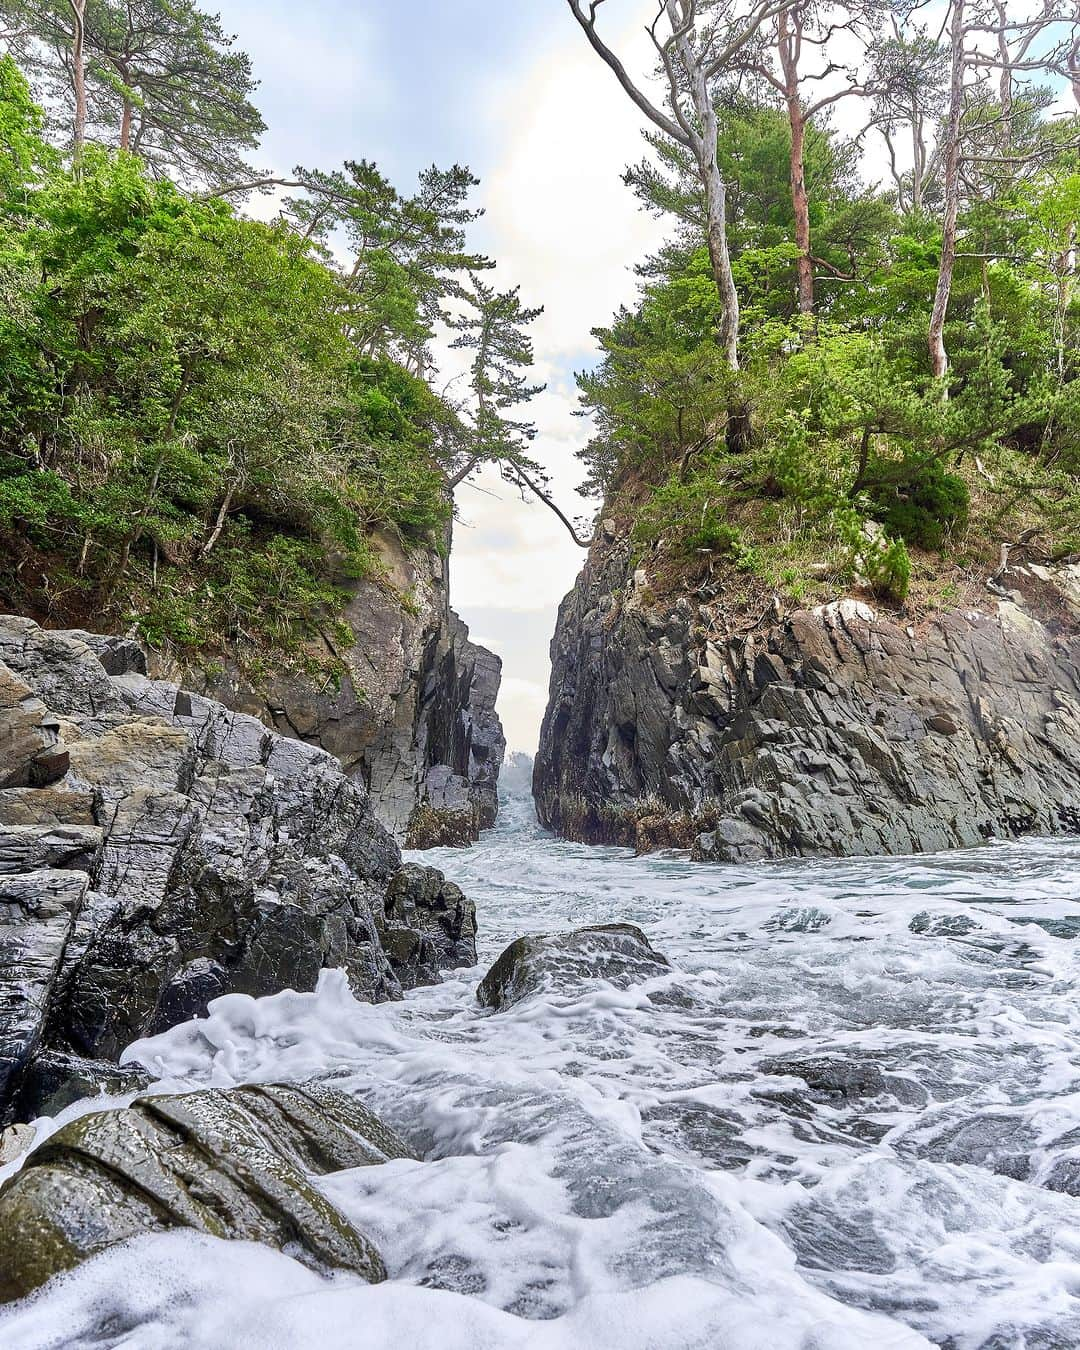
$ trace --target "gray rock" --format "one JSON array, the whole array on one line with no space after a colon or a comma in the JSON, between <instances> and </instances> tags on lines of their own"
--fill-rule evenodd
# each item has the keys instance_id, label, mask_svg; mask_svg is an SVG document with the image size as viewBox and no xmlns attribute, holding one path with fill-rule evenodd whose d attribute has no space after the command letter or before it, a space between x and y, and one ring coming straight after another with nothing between
<instances>
[{"instance_id":1,"label":"gray rock","mask_svg":"<svg viewBox=\"0 0 1080 1350\"><path fill-rule=\"evenodd\" d=\"M57 1099L56 1056L96 1063L114 1061L131 1041L205 1012L211 1000L230 991L262 996L285 989L313 990L323 968L343 969L357 998L401 998L403 988L439 979L439 969L475 963L475 913L462 893L429 868L401 868L400 851L374 816L369 795L326 751L282 738L258 720L139 673L123 653L115 658L123 673L107 676L83 637L44 632L25 621L0 619L0 645L22 663L18 682L33 678L67 710L60 725L70 741L70 764L61 782L45 787L13 786L0 793L0 1123ZM0 731L21 726L30 699L33 727L48 727L50 714L37 689L21 682L0 712Z\"/></svg>"},{"instance_id":2,"label":"gray rock","mask_svg":"<svg viewBox=\"0 0 1080 1350\"><path fill-rule=\"evenodd\" d=\"M120 1066L109 1062L89 1060L76 1055L57 1052L46 1052L36 1056L30 1063L21 1081L17 1112L26 1120L54 1116L73 1102L103 1094L116 1095L140 1091L150 1085L150 1075L137 1066Z\"/></svg>"},{"instance_id":3,"label":"gray rock","mask_svg":"<svg viewBox=\"0 0 1080 1350\"><path fill-rule=\"evenodd\" d=\"M476 907L454 883L447 881L437 869L406 863L391 881L386 895L383 940L396 974L405 989L437 979L439 969L456 969L476 965ZM417 941L410 957L402 962L396 953L411 950L399 942L387 941L402 930L407 934L417 933L424 942Z\"/></svg>"},{"instance_id":4,"label":"gray rock","mask_svg":"<svg viewBox=\"0 0 1080 1350\"><path fill-rule=\"evenodd\" d=\"M826 1058L805 1059L795 1058L778 1058L761 1061L760 1071L766 1075L789 1076L801 1079L815 1093L827 1098L837 1098L847 1100L881 1096L888 1091L886 1080L880 1068L872 1063Z\"/></svg>"},{"instance_id":5,"label":"gray rock","mask_svg":"<svg viewBox=\"0 0 1080 1350\"><path fill-rule=\"evenodd\" d=\"M74 871L38 870L18 876L0 877L0 1123L5 1123L5 1106L11 1101L23 1070L40 1046L45 1032L45 1016L57 985L66 947L90 881L85 873Z\"/></svg>"},{"instance_id":6,"label":"gray rock","mask_svg":"<svg viewBox=\"0 0 1080 1350\"><path fill-rule=\"evenodd\" d=\"M918 633L849 598L815 611L800 611L749 633L733 631L722 605L692 606L685 595L656 601L626 539L600 539L562 607L553 641L550 695L534 771L534 793L541 822L569 839L652 848L683 845L699 860L746 862L766 857L905 853L974 846L993 836L1080 831L1080 625L1047 606L1047 585L1067 589L1073 568L1034 578L1015 568L1010 580L1032 596L1023 609L1014 604L936 614Z\"/></svg>"},{"instance_id":7,"label":"gray rock","mask_svg":"<svg viewBox=\"0 0 1080 1350\"><path fill-rule=\"evenodd\" d=\"M376 818L398 842L420 847L466 844L494 823L498 807L497 782L506 744L495 708L502 668L498 657L469 640L468 628L449 607L446 557L450 546L408 549L392 534L377 531L371 540L383 564L382 577L358 580L342 577L338 582L351 596L341 617L354 636L350 646L325 633L317 643L321 655L342 665L344 674L338 682L315 684L293 673L276 673L259 686L228 661L212 676L194 669L165 672L238 713L336 758L349 776L366 785Z\"/></svg>"},{"instance_id":8,"label":"gray rock","mask_svg":"<svg viewBox=\"0 0 1080 1350\"><path fill-rule=\"evenodd\" d=\"M68 766L66 751L60 744L58 721L47 709L44 703L22 679L0 660L0 788L31 786L42 787L64 776Z\"/></svg>"},{"instance_id":9,"label":"gray rock","mask_svg":"<svg viewBox=\"0 0 1080 1350\"><path fill-rule=\"evenodd\" d=\"M547 990L563 992L586 981L603 980L621 988L669 973L671 968L667 959L653 948L643 932L634 925L622 923L588 927L561 934L523 936L508 946L486 974L477 991L479 1004L498 1010L508 1008L535 993Z\"/></svg>"},{"instance_id":10,"label":"gray rock","mask_svg":"<svg viewBox=\"0 0 1080 1350\"><path fill-rule=\"evenodd\" d=\"M22 1168L0 1192L0 1302L24 1297L53 1277L114 1244L141 1234L183 1226L216 1237L258 1241L282 1248L319 1270L345 1269L374 1283L386 1277L379 1252L319 1192L308 1176L412 1156L391 1130L355 1101L322 1086L267 1086L145 1098L126 1108L85 1115L69 1123L29 1154Z\"/></svg>"}]
</instances>

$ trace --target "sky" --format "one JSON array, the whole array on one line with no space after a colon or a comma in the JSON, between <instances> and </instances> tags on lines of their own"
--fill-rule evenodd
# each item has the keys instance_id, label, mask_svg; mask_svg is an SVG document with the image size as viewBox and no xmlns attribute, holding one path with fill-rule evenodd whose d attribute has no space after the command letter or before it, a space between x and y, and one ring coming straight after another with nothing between
<instances>
[{"instance_id":1,"label":"sky","mask_svg":"<svg viewBox=\"0 0 1080 1350\"><path fill-rule=\"evenodd\" d=\"M216 0L225 26L251 56L260 84L256 101L268 125L259 165L287 173L295 164L331 169L347 158L371 158L403 189L429 164L466 163L482 181L475 200L486 212L473 229L472 243L495 259L499 288L520 285L524 304L546 308L533 328L537 377L548 385L529 409L540 430L533 454L550 471L557 499L571 517L588 509L575 490L582 476L573 452L588 438L588 424L578 417L574 373L596 360L592 330L635 294L634 267L660 239L660 225L641 211L620 178L623 167L642 156L641 117L591 50L563 0L353 0ZM503 686L499 706L511 749L534 750L547 695L548 651L559 601L570 588L585 556L541 503L526 504L495 474L458 488L450 599L479 641L503 657ZM637 65L648 66L642 0L612 0L608 32Z\"/></svg>"}]
</instances>

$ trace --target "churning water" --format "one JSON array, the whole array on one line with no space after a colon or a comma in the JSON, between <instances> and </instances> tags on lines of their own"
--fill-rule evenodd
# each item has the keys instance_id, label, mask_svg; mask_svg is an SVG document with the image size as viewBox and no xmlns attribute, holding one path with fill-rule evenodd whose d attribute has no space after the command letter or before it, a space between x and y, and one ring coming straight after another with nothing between
<instances>
[{"instance_id":1,"label":"churning water","mask_svg":"<svg viewBox=\"0 0 1080 1350\"><path fill-rule=\"evenodd\" d=\"M105 1255L0 1319L4 1350L116 1345L138 1350L338 1350L594 1350L889 1350L930 1345L959 1350L1059 1350L1080 1346L1080 1198L1080 1089L1080 841L1032 841L934 857L712 866L560 843L538 830L527 802L515 800L478 848L428 855L478 902L484 965L516 934L618 920L638 922L679 969L623 992L595 981L549 990L498 1014L479 1010L473 992L482 968L390 1006L356 1004L335 974L312 995L220 999L209 1018L134 1048L171 1086L328 1077L359 1095L428 1157L336 1174L320 1184L382 1250L392 1278L375 1289L345 1278L325 1281L278 1252L178 1233L144 1239Z\"/></svg>"}]
</instances>

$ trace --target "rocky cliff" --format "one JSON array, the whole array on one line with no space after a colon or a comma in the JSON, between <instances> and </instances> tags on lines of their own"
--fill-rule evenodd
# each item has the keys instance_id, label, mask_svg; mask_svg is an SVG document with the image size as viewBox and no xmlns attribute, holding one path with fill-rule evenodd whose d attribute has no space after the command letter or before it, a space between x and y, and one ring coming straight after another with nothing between
<instances>
[{"instance_id":1,"label":"rocky cliff","mask_svg":"<svg viewBox=\"0 0 1080 1350\"><path fill-rule=\"evenodd\" d=\"M43 630L26 618L0 618L0 1121L55 1109L101 1082L116 1083L115 1060L131 1041L202 1013L211 999L231 991L264 996L284 989L311 990L325 967L344 969L356 996L374 1001L400 997L404 988L437 980L440 969L475 963L475 914L470 902L434 869L402 865L398 847L376 818L369 793L324 750L272 732L259 720L145 674L143 651L124 639Z\"/></svg>"},{"instance_id":2,"label":"rocky cliff","mask_svg":"<svg viewBox=\"0 0 1080 1350\"><path fill-rule=\"evenodd\" d=\"M293 673L272 672L262 681L226 662L212 671L164 666L161 672L235 710L256 716L279 732L333 753L349 775L360 779L368 789L376 817L399 842L418 847L467 844L494 822L498 806L497 784L505 743L496 708L502 666L498 657L469 640L468 628L449 607L446 557L450 548L406 551L396 536L381 532L371 539L382 563L380 577L344 583L352 594L337 631L324 630L312 647L313 666L338 666L339 678L312 680Z\"/></svg>"},{"instance_id":3,"label":"rocky cliff","mask_svg":"<svg viewBox=\"0 0 1080 1350\"><path fill-rule=\"evenodd\" d=\"M1080 567L1015 566L1003 579L1002 592L974 609L936 610L918 621L888 616L851 597L810 610L741 619L725 609L723 597L685 594L658 600L645 569L635 567L629 545L609 528L595 544L575 587L562 604L552 647L553 672L533 781L542 822L570 839L631 844L643 851L664 846L689 847L698 859L736 860L795 855L891 854L971 846L991 836L1080 830Z\"/></svg>"}]
</instances>

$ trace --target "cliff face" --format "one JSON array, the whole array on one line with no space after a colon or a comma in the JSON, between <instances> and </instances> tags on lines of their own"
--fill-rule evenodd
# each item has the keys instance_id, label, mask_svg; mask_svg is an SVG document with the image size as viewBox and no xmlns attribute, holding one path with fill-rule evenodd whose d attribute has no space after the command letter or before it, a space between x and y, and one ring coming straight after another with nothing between
<instances>
[{"instance_id":1,"label":"cliff face","mask_svg":"<svg viewBox=\"0 0 1080 1350\"><path fill-rule=\"evenodd\" d=\"M164 673L236 710L256 716L281 733L326 750L368 788L376 817L397 840L418 847L468 843L496 820L498 775L506 744L495 708L502 666L497 656L469 641L467 627L449 607L445 553L430 550L407 553L395 537L384 533L373 538L385 574L379 579L349 583L352 596L342 616L354 640L343 643L336 632L324 631L313 655L340 665L340 680L314 682L290 674L272 673L260 684L229 666L210 676L201 671L164 669Z\"/></svg>"},{"instance_id":2,"label":"cliff face","mask_svg":"<svg viewBox=\"0 0 1080 1350\"><path fill-rule=\"evenodd\" d=\"M624 541L608 537L595 544L579 580L561 607L552 649L553 672L533 784L542 823L573 839L653 847L690 847L698 859L733 860L795 855L894 854L974 845L989 837L1080 829L1080 568L1014 567L1005 579L1012 593L977 610L940 611L915 628L853 600L737 624L719 602L704 603L689 594L658 602Z\"/></svg>"},{"instance_id":3,"label":"cliff face","mask_svg":"<svg viewBox=\"0 0 1080 1350\"><path fill-rule=\"evenodd\" d=\"M403 989L434 981L441 969L475 962L475 913L470 902L434 869L402 864L398 847L375 818L367 791L325 751L270 732L262 722L146 674L141 649L123 639L42 630L29 619L0 617L0 1126L14 1113L28 1118L110 1079L108 1067L131 1041L202 1013L210 1000L229 992L259 995L314 988L323 968L344 969L355 996L374 1001L401 997Z\"/></svg>"}]
</instances>

